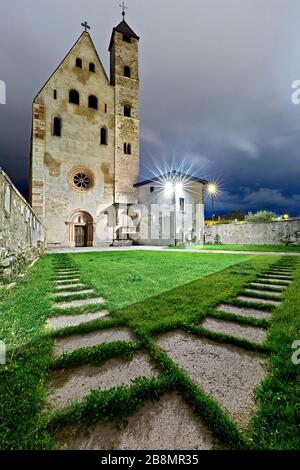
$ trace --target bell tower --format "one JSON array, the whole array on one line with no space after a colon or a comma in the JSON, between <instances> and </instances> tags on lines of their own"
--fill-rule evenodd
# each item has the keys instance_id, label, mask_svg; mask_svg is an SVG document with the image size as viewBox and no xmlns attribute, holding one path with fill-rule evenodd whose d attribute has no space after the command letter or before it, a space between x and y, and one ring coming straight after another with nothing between
<instances>
[{"instance_id":1,"label":"bell tower","mask_svg":"<svg viewBox=\"0 0 300 470\"><path fill-rule=\"evenodd\" d=\"M109 48L110 56L110 80L111 84L114 88L115 98L115 204L133 204L137 202L137 191L134 187L139 174L139 126L140 122L139 97L139 38L136 34L130 27L125 20L125 7L123 3L123 19L120 24L113 29L112 35Z\"/></svg>"}]
</instances>

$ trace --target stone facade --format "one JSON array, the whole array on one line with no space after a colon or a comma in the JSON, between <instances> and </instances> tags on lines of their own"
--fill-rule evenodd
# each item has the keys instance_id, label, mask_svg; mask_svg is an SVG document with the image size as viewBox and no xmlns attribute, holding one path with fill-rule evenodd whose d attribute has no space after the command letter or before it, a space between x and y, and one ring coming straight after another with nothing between
<instances>
[{"instance_id":1,"label":"stone facade","mask_svg":"<svg viewBox=\"0 0 300 470\"><path fill-rule=\"evenodd\" d=\"M111 62L111 76L109 80L89 34L85 31L33 101L30 201L33 208L44 223L47 245L70 246L80 244L89 246L113 242L119 235L118 204L131 204L137 202L137 192L133 185L137 179L139 171L139 107L138 38L124 21L113 30L110 46ZM75 180L80 183L87 186L76 186Z\"/></svg>"},{"instance_id":2,"label":"stone facade","mask_svg":"<svg viewBox=\"0 0 300 470\"><path fill-rule=\"evenodd\" d=\"M272 244L277 245L289 243L300 244L300 218L295 218L295 219L275 221L271 222L253 223L235 223L225 224L205 225L205 243L214 243L216 235L219 235L221 244Z\"/></svg>"},{"instance_id":3,"label":"stone facade","mask_svg":"<svg viewBox=\"0 0 300 470\"><path fill-rule=\"evenodd\" d=\"M41 222L29 205L14 186L6 174L0 168L0 275L9 279L19 272L28 263L34 260L39 254L43 248L44 242L44 231Z\"/></svg>"}]
</instances>

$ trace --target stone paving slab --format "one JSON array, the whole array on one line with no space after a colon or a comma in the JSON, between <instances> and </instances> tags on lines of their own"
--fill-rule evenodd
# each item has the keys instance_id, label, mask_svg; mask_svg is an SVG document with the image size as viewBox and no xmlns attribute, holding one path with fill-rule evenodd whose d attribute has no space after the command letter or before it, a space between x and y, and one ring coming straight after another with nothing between
<instances>
[{"instance_id":1,"label":"stone paving slab","mask_svg":"<svg viewBox=\"0 0 300 470\"><path fill-rule=\"evenodd\" d=\"M287 287L286 285L280 286L278 284L274 284L259 282L250 282L251 286L258 287L275 288L278 290L280 289L281 290L288 288Z\"/></svg>"},{"instance_id":2,"label":"stone paving slab","mask_svg":"<svg viewBox=\"0 0 300 470\"><path fill-rule=\"evenodd\" d=\"M57 292L61 291L65 289L73 288L77 288L81 287L79 288L85 287L85 284L81 283L76 283L72 284L65 284L57 286L56 289Z\"/></svg>"},{"instance_id":3,"label":"stone paving slab","mask_svg":"<svg viewBox=\"0 0 300 470\"><path fill-rule=\"evenodd\" d=\"M66 315L54 317L49 318L46 322L46 328L50 328L55 330L60 329L67 327L71 327L76 326L100 319L109 316L109 312L105 310L99 312L82 314L74 315Z\"/></svg>"},{"instance_id":4,"label":"stone paving slab","mask_svg":"<svg viewBox=\"0 0 300 470\"><path fill-rule=\"evenodd\" d=\"M79 282L80 280L80 278L78 277L73 278L72 276L72 278L68 278L56 280L54 281L56 285L57 284L62 284L75 282Z\"/></svg>"},{"instance_id":5,"label":"stone paving slab","mask_svg":"<svg viewBox=\"0 0 300 470\"><path fill-rule=\"evenodd\" d=\"M274 296L281 297L282 296L282 292L268 291L256 289L248 288L246 288L245 291L249 293L256 294L262 294L268 296Z\"/></svg>"},{"instance_id":6,"label":"stone paving slab","mask_svg":"<svg viewBox=\"0 0 300 470\"><path fill-rule=\"evenodd\" d=\"M266 330L262 328L246 325L240 324L236 322L232 321L224 320L213 318L206 318L201 326L202 326L208 330L213 332L225 334L238 337L244 339L258 343L262 343L266 340L267 334Z\"/></svg>"},{"instance_id":7,"label":"stone paving slab","mask_svg":"<svg viewBox=\"0 0 300 470\"><path fill-rule=\"evenodd\" d=\"M140 407L130 416L126 420L125 426L109 423L101 425L94 425L87 430L83 427L74 432L69 426L56 435L57 448L64 450L183 450L213 450L222 448L221 444L201 418L195 415L179 394L173 392L163 396L158 400L148 401Z\"/></svg>"},{"instance_id":8,"label":"stone paving slab","mask_svg":"<svg viewBox=\"0 0 300 470\"><path fill-rule=\"evenodd\" d=\"M72 402L77 402L81 400L90 393L93 389L106 390L123 385L131 385L132 381L139 377L153 377L158 375L157 370L152 363L148 355L144 353L137 353L131 360L119 359L109 359L103 364L99 365L84 365L73 368L55 371L52 376L51 387L51 392L46 405L51 409L63 408Z\"/></svg>"},{"instance_id":9,"label":"stone paving slab","mask_svg":"<svg viewBox=\"0 0 300 470\"><path fill-rule=\"evenodd\" d=\"M80 290L81 289L74 291L67 291L55 292L51 293L51 296L54 297L61 297L61 298L65 297L69 297L80 294L89 294L94 293L94 289L84 289Z\"/></svg>"},{"instance_id":10,"label":"stone paving slab","mask_svg":"<svg viewBox=\"0 0 300 470\"><path fill-rule=\"evenodd\" d=\"M272 284L288 286L291 282L292 284L292 280L285 280L273 278L272 279L266 278L257 278L256 281Z\"/></svg>"},{"instance_id":11,"label":"stone paving slab","mask_svg":"<svg viewBox=\"0 0 300 470\"><path fill-rule=\"evenodd\" d=\"M287 280L293 280L292 276L288 276L279 274L266 274L268 273L264 274L263 273L262 277L267 278L273 279L272 278Z\"/></svg>"},{"instance_id":12,"label":"stone paving slab","mask_svg":"<svg viewBox=\"0 0 300 470\"><path fill-rule=\"evenodd\" d=\"M70 353L80 348L91 347L105 343L116 341L130 341L134 340L134 337L128 328L110 328L108 329L98 330L86 333L79 334L57 339L55 343L54 350L54 355L59 356L65 353Z\"/></svg>"},{"instance_id":13,"label":"stone paving slab","mask_svg":"<svg viewBox=\"0 0 300 470\"><path fill-rule=\"evenodd\" d=\"M246 307L242 307L228 304L221 304L215 309L218 311L222 312L229 313L240 316L245 317L261 319L266 319L271 318L271 313L264 310L255 309Z\"/></svg>"},{"instance_id":14,"label":"stone paving slab","mask_svg":"<svg viewBox=\"0 0 300 470\"><path fill-rule=\"evenodd\" d=\"M54 304L54 308L64 309L89 305L95 305L105 303L105 299L101 297L95 297L93 298L83 299L70 301L66 302L59 302Z\"/></svg>"},{"instance_id":15,"label":"stone paving slab","mask_svg":"<svg viewBox=\"0 0 300 470\"><path fill-rule=\"evenodd\" d=\"M222 344L205 338L199 337L180 331L176 331L157 336L157 344L164 349L171 359L189 375L192 380L214 399L242 426L247 425L252 414L255 409L254 392L266 374L266 359L261 355L252 351L247 351L232 345Z\"/></svg>"},{"instance_id":16,"label":"stone paving slab","mask_svg":"<svg viewBox=\"0 0 300 470\"><path fill-rule=\"evenodd\" d=\"M251 303L276 305L277 306L281 304L281 302L276 300L270 299L264 299L256 297L251 297L240 295L241 296L237 296L237 299Z\"/></svg>"},{"instance_id":17,"label":"stone paving slab","mask_svg":"<svg viewBox=\"0 0 300 470\"><path fill-rule=\"evenodd\" d=\"M62 280L66 278L78 277L79 275L79 273L66 273L64 274L56 274L56 277L54 277L58 280L62 279Z\"/></svg>"}]
</instances>

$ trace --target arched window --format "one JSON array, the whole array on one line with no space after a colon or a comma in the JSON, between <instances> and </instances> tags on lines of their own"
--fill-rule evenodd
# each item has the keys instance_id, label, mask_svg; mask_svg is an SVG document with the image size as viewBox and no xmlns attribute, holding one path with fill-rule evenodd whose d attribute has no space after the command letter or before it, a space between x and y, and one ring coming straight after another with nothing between
<instances>
[{"instance_id":1,"label":"arched window","mask_svg":"<svg viewBox=\"0 0 300 470\"><path fill-rule=\"evenodd\" d=\"M104 126L102 129L101 127L100 136L100 144L103 145L107 145L107 130Z\"/></svg>"},{"instance_id":2,"label":"arched window","mask_svg":"<svg viewBox=\"0 0 300 470\"><path fill-rule=\"evenodd\" d=\"M94 109L98 109L98 100L96 96L92 95L90 95L88 99L88 105L89 107Z\"/></svg>"},{"instance_id":3,"label":"arched window","mask_svg":"<svg viewBox=\"0 0 300 470\"><path fill-rule=\"evenodd\" d=\"M127 117L131 117L131 109L132 109L130 105L125 105L124 108L124 116Z\"/></svg>"},{"instance_id":4,"label":"arched window","mask_svg":"<svg viewBox=\"0 0 300 470\"><path fill-rule=\"evenodd\" d=\"M124 77L126 77L130 78L131 76L131 70L129 66L125 66L124 69Z\"/></svg>"},{"instance_id":5,"label":"arched window","mask_svg":"<svg viewBox=\"0 0 300 470\"><path fill-rule=\"evenodd\" d=\"M95 64L94 63L90 63L89 66L89 71L95 73Z\"/></svg>"},{"instance_id":6,"label":"arched window","mask_svg":"<svg viewBox=\"0 0 300 470\"><path fill-rule=\"evenodd\" d=\"M76 58L76 67L78 68L82 68L82 59L78 58Z\"/></svg>"},{"instance_id":7,"label":"arched window","mask_svg":"<svg viewBox=\"0 0 300 470\"><path fill-rule=\"evenodd\" d=\"M53 123L53 135L56 136L61 137L61 119L59 117L55 117Z\"/></svg>"},{"instance_id":8,"label":"arched window","mask_svg":"<svg viewBox=\"0 0 300 470\"><path fill-rule=\"evenodd\" d=\"M78 91L73 89L69 93L69 102L75 104L79 105L80 103L80 99Z\"/></svg>"},{"instance_id":9,"label":"arched window","mask_svg":"<svg viewBox=\"0 0 300 470\"><path fill-rule=\"evenodd\" d=\"M124 154L131 155L131 144L129 143L124 143Z\"/></svg>"}]
</instances>

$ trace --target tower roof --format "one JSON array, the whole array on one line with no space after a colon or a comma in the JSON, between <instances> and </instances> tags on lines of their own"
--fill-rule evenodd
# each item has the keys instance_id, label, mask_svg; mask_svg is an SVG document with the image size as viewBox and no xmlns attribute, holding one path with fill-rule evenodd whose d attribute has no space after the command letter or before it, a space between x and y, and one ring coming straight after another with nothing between
<instances>
[{"instance_id":1,"label":"tower roof","mask_svg":"<svg viewBox=\"0 0 300 470\"><path fill-rule=\"evenodd\" d=\"M113 30L111 38L109 47L109 51L111 50L113 43L114 34L115 32L119 32L128 36L136 39L139 40L139 36L137 36L137 35L127 23L124 19L117 25L117 26L113 28Z\"/></svg>"}]
</instances>

